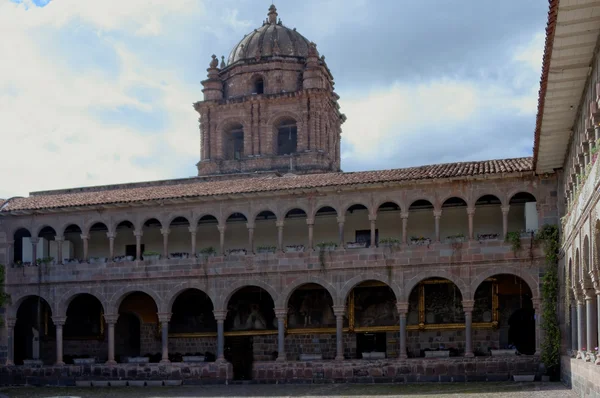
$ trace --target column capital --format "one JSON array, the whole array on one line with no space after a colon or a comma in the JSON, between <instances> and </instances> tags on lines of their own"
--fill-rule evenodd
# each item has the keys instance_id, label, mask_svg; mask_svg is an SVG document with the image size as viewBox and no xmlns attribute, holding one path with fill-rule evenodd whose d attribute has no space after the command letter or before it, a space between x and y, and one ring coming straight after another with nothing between
<instances>
[{"instance_id":1,"label":"column capital","mask_svg":"<svg viewBox=\"0 0 600 398\"><path fill-rule=\"evenodd\" d=\"M115 239L117 234L115 233L117 232L107 232L106 235L108 239Z\"/></svg>"},{"instance_id":2,"label":"column capital","mask_svg":"<svg viewBox=\"0 0 600 398\"><path fill-rule=\"evenodd\" d=\"M217 225L217 228L220 233L224 233L226 229L226 225Z\"/></svg>"},{"instance_id":3,"label":"column capital","mask_svg":"<svg viewBox=\"0 0 600 398\"><path fill-rule=\"evenodd\" d=\"M344 315L346 310L345 306L341 305L342 306L333 306L333 310L334 314L336 317Z\"/></svg>"},{"instance_id":4,"label":"column capital","mask_svg":"<svg viewBox=\"0 0 600 398\"><path fill-rule=\"evenodd\" d=\"M168 235L169 235L170 231L170 229L168 228L162 228L160 231L163 236Z\"/></svg>"},{"instance_id":5,"label":"column capital","mask_svg":"<svg viewBox=\"0 0 600 398\"><path fill-rule=\"evenodd\" d=\"M369 221L374 222L377 220L377 214L370 214L368 217Z\"/></svg>"},{"instance_id":6,"label":"column capital","mask_svg":"<svg viewBox=\"0 0 600 398\"><path fill-rule=\"evenodd\" d=\"M189 228L188 226L188 231L192 234L196 234L197 232L197 226L190 226Z\"/></svg>"},{"instance_id":7,"label":"column capital","mask_svg":"<svg viewBox=\"0 0 600 398\"><path fill-rule=\"evenodd\" d=\"M472 312L474 307L474 300L462 300L463 308L464 312Z\"/></svg>"},{"instance_id":8,"label":"column capital","mask_svg":"<svg viewBox=\"0 0 600 398\"><path fill-rule=\"evenodd\" d=\"M15 324L16 324L17 318L6 318L6 323L7 327L12 328L14 328Z\"/></svg>"},{"instance_id":9,"label":"column capital","mask_svg":"<svg viewBox=\"0 0 600 398\"><path fill-rule=\"evenodd\" d=\"M402 219L408 219L409 215L409 212L401 212L400 216L401 216Z\"/></svg>"},{"instance_id":10,"label":"column capital","mask_svg":"<svg viewBox=\"0 0 600 398\"><path fill-rule=\"evenodd\" d=\"M31 236L30 241L33 244L37 244L39 242L39 238L37 237L32 237Z\"/></svg>"},{"instance_id":11,"label":"column capital","mask_svg":"<svg viewBox=\"0 0 600 398\"><path fill-rule=\"evenodd\" d=\"M254 229L255 227L254 221L250 221L252 222L247 222L246 225L247 228L250 229Z\"/></svg>"},{"instance_id":12,"label":"column capital","mask_svg":"<svg viewBox=\"0 0 600 398\"><path fill-rule=\"evenodd\" d=\"M226 319L227 313L229 311L225 310L213 310L213 312L214 316L217 321L223 321Z\"/></svg>"},{"instance_id":13,"label":"column capital","mask_svg":"<svg viewBox=\"0 0 600 398\"><path fill-rule=\"evenodd\" d=\"M398 302L397 301L396 306L398 313L402 315L402 314L406 315L408 312L409 307L409 303L407 302Z\"/></svg>"},{"instance_id":14,"label":"column capital","mask_svg":"<svg viewBox=\"0 0 600 398\"><path fill-rule=\"evenodd\" d=\"M169 322L172 314L170 313L157 313L159 321L160 322L162 323Z\"/></svg>"},{"instance_id":15,"label":"column capital","mask_svg":"<svg viewBox=\"0 0 600 398\"><path fill-rule=\"evenodd\" d=\"M284 221L282 220L280 221L276 221L276 227L279 228L283 228L284 226Z\"/></svg>"},{"instance_id":16,"label":"column capital","mask_svg":"<svg viewBox=\"0 0 600 398\"><path fill-rule=\"evenodd\" d=\"M438 209L433 211L434 218L440 218L442 215L442 210L440 209Z\"/></svg>"},{"instance_id":17,"label":"column capital","mask_svg":"<svg viewBox=\"0 0 600 398\"><path fill-rule=\"evenodd\" d=\"M539 311L541 304L541 299L539 298L533 298L531 299L534 310Z\"/></svg>"},{"instance_id":18,"label":"column capital","mask_svg":"<svg viewBox=\"0 0 600 398\"><path fill-rule=\"evenodd\" d=\"M56 237L55 235L55 241L60 242L62 242L66 239L64 238L66 237L57 235Z\"/></svg>"},{"instance_id":19,"label":"column capital","mask_svg":"<svg viewBox=\"0 0 600 398\"><path fill-rule=\"evenodd\" d=\"M279 319L284 319L287 317L288 311L287 309L277 308L273 311L275 312L275 317Z\"/></svg>"},{"instance_id":20,"label":"column capital","mask_svg":"<svg viewBox=\"0 0 600 398\"><path fill-rule=\"evenodd\" d=\"M467 207L467 209L466 210L468 215L471 216L475 214L475 207Z\"/></svg>"},{"instance_id":21,"label":"column capital","mask_svg":"<svg viewBox=\"0 0 600 398\"><path fill-rule=\"evenodd\" d=\"M312 226L313 226L315 221L314 218L307 218L306 221L307 225Z\"/></svg>"},{"instance_id":22,"label":"column capital","mask_svg":"<svg viewBox=\"0 0 600 398\"><path fill-rule=\"evenodd\" d=\"M337 219L338 224L341 224L345 222L345 216L338 216Z\"/></svg>"},{"instance_id":23,"label":"column capital","mask_svg":"<svg viewBox=\"0 0 600 398\"><path fill-rule=\"evenodd\" d=\"M143 235L143 231L138 230L134 230L133 233L136 238L141 238Z\"/></svg>"},{"instance_id":24,"label":"column capital","mask_svg":"<svg viewBox=\"0 0 600 398\"><path fill-rule=\"evenodd\" d=\"M55 326L58 326L63 327L66 322L66 317L54 316L53 315L52 320Z\"/></svg>"},{"instance_id":25,"label":"column capital","mask_svg":"<svg viewBox=\"0 0 600 398\"><path fill-rule=\"evenodd\" d=\"M80 236L82 240L87 240L89 239L89 235L85 234L81 234Z\"/></svg>"},{"instance_id":26,"label":"column capital","mask_svg":"<svg viewBox=\"0 0 600 398\"><path fill-rule=\"evenodd\" d=\"M505 205L501 206L501 211L503 215L507 215L510 209L510 206L508 205Z\"/></svg>"},{"instance_id":27,"label":"column capital","mask_svg":"<svg viewBox=\"0 0 600 398\"><path fill-rule=\"evenodd\" d=\"M107 324L116 324L119 317L119 314L104 314L104 319Z\"/></svg>"}]
</instances>

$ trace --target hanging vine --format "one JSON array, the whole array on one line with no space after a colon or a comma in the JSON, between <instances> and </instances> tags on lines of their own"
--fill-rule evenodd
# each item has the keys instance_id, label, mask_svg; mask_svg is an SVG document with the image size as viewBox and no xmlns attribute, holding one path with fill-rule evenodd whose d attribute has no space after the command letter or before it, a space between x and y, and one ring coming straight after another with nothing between
<instances>
[{"instance_id":1,"label":"hanging vine","mask_svg":"<svg viewBox=\"0 0 600 398\"><path fill-rule=\"evenodd\" d=\"M5 293L5 269L4 265L0 264L0 308L4 308L6 304L10 304L10 297L9 295ZM3 325L3 319L4 318L0 317L0 325Z\"/></svg>"},{"instance_id":2,"label":"hanging vine","mask_svg":"<svg viewBox=\"0 0 600 398\"><path fill-rule=\"evenodd\" d=\"M538 241L542 242L544 250L546 266L545 273L542 279L542 310L541 329L544 330L544 339L541 345L541 358L546 367L548 374L553 378L558 378L560 371L560 332L558 316L558 297L559 293L558 270L558 256L560 247L559 238L559 231L557 225L545 225L539 231L537 237Z\"/></svg>"}]
</instances>

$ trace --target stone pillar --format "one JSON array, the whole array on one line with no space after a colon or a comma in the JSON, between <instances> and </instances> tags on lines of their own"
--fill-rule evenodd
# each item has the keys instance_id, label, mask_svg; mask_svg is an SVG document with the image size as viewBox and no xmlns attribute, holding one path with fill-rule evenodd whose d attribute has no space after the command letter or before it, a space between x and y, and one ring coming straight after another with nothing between
<instances>
[{"instance_id":1,"label":"stone pillar","mask_svg":"<svg viewBox=\"0 0 600 398\"><path fill-rule=\"evenodd\" d=\"M310 251L314 250L314 240L313 236L314 224L314 219L307 219L308 231L308 250Z\"/></svg>"},{"instance_id":2,"label":"stone pillar","mask_svg":"<svg viewBox=\"0 0 600 398\"><path fill-rule=\"evenodd\" d=\"M578 351L577 358L582 358L583 350L585 343L585 313L584 302L578 298L577 303L577 334L578 348L577 346Z\"/></svg>"},{"instance_id":3,"label":"stone pillar","mask_svg":"<svg viewBox=\"0 0 600 398\"><path fill-rule=\"evenodd\" d=\"M468 239L470 240L474 240L474 220L475 208L470 208L468 207L467 209L469 234Z\"/></svg>"},{"instance_id":4,"label":"stone pillar","mask_svg":"<svg viewBox=\"0 0 600 398\"><path fill-rule=\"evenodd\" d=\"M286 361L285 344L285 320L287 316L287 310L283 309L275 309L275 315L277 319L278 329L278 354L277 361Z\"/></svg>"},{"instance_id":5,"label":"stone pillar","mask_svg":"<svg viewBox=\"0 0 600 398\"><path fill-rule=\"evenodd\" d=\"M7 334L7 355L6 366L10 366L14 365L14 327L16 323L16 318L6 318Z\"/></svg>"},{"instance_id":6,"label":"stone pillar","mask_svg":"<svg viewBox=\"0 0 600 398\"><path fill-rule=\"evenodd\" d=\"M56 264L63 264L63 261L62 248L64 240L64 236L55 236L55 240L57 247L57 255Z\"/></svg>"},{"instance_id":7,"label":"stone pillar","mask_svg":"<svg viewBox=\"0 0 600 398\"><path fill-rule=\"evenodd\" d=\"M336 318L336 355L335 360L344 360L343 337L343 318L345 311L345 306L334 306L333 311Z\"/></svg>"},{"instance_id":8,"label":"stone pillar","mask_svg":"<svg viewBox=\"0 0 600 398\"><path fill-rule=\"evenodd\" d=\"M161 324L162 338L162 358L160 363L169 363L168 350L168 340L169 322L171 315L170 313L158 313L158 319Z\"/></svg>"},{"instance_id":9,"label":"stone pillar","mask_svg":"<svg viewBox=\"0 0 600 398\"><path fill-rule=\"evenodd\" d=\"M599 139L600 141L600 125L596 125L598 126L594 126L594 134L596 142L598 142Z\"/></svg>"},{"instance_id":10,"label":"stone pillar","mask_svg":"<svg viewBox=\"0 0 600 398\"><path fill-rule=\"evenodd\" d=\"M464 357L474 357L472 342L472 313L474 305L474 300L462 300L465 317L465 352Z\"/></svg>"},{"instance_id":11,"label":"stone pillar","mask_svg":"<svg viewBox=\"0 0 600 398\"><path fill-rule=\"evenodd\" d=\"M284 250L283 239L283 235L284 221L277 221L276 224L276 226L278 230L278 246L277 250L281 252L285 251Z\"/></svg>"},{"instance_id":12,"label":"stone pillar","mask_svg":"<svg viewBox=\"0 0 600 398\"><path fill-rule=\"evenodd\" d=\"M534 311L535 331L535 351L534 355L541 355L541 315L542 317L541 310L541 298L533 298L531 299L533 306Z\"/></svg>"},{"instance_id":13,"label":"stone pillar","mask_svg":"<svg viewBox=\"0 0 600 398\"><path fill-rule=\"evenodd\" d=\"M442 210L434 210L433 213L435 221L435 242L439 243L440 241L440 219L442 214Z\"/></svg>"},{"instance_id":14,"label":"stone pillar","mask_svg":"<svg viewBox=\"0 0 600 398\"><path fill-rule=\"evenodd\" d=\"M337 218L338 222L338 228L339 240L339 244L340 248L344 248L345 247L344 242L344 229L345 217L339 217Z\"/></svg>"},{"instance_id":15,"label":"stone pillar","mask_svg":"<svg viewBox=\"0 0 600 398\"><path fill-rule=\"evenodd\" d=\"M170 231L170 229L168 228L164 228L160 230L163 237L163 256L164 260L169 258L168 239Z\"/></svg>"},{"instance_id":16,"label":"stone pillar","mask_svg":"<svg viewBox=\"0 0 600 398\"><path fill-rule=\"evenodd\" d=\"M118 362L115 361L115 326L118 320L119 314L113 314L109 315L104 313L104 319L107 325L108 329L108 359L106 363L108 365L114 365Z\"/></svg>"},{"instance_id":17,"label":"stone pillar","mask_svg":"<svg viewBox=\"0 0 600 398\"><path fill-rule=\"evenodd\" d=\"M586 305L586 333L587 339L586 344L587 352L595 351L595 347L598 347L598 340L597 319L596 296L594 290L590 289L591 290L586 291L585 301Z\"/></svg>"},{"instance_id":18,"label":"stone pillar","mask_svg":"<svg viewBox=\"0 0 600 398\"><path fill-rule=\"evenodd\" d=\"M32 247L32 265L36 265L37 263L37 244L39 240L39 238L35 238L31 237L30 240Z\"/></svg>"},{"instance_id":19,"label":"stone pillar","mask_svg":"<svg viewBox=\"0 0 600 398\"><path fill-rule=\"evenodd\" d=\"M226 226L224 225L220 225L217 227L220 234L220 254L224 256L225 254L225 234Z\"/></svg>"},{"instance_id":20,"label":"stone pillar","mask_svg":"<svg viewBox=\"0 0 600 398\"><path fill-rule=\"evenodd\" d=\"M110 261L114 261L113 260L115 256L114 251L114 244L116 236L116 232L107 232L107 236L109 240L109 255Z\"/></svg>"},{"instance_id":21,"label":"stone pillar","mask_svg":"<svg viewBox=\"0 0 600 398\"><path fill-rule=\"evenodd\" d=\"M402 242L403 244L407 244L408 242L407 230L407 226L409 214L408 212L404 213L405 212L401 213L402 225Z\"/></svg>"},{"instance_id":22,"label":"stone pillar","mask_svg":"<svg viewBox=\"0 0 600 398\"><path fill-rule=\"evenodd\" d=\"M217 362L221 362L225 361L224 354L224 322L226 318L227 311L218 311L214 310L213 313L215 318L217 322Z\"/></svg>"},{"instance_id":23,"label":"stone pillar","mask_svg":"<svg viewBox=\"0 0 600 398\"><path fill-rule=\"evenodd\" d=\"M376 221L377 215L371 215L370 217L369 215L370 227L370 247L376 247Z\"/></svg>"},{"instance_id":24,"label":"stone pillar","mask_svg":"<svg viewBox=\"0 0 600 398\"><path fill-rule=\"evenodd\" d=\"M83 243L83 259L81 259L85 262L88 262L89 260L89 235L81 234L81 238Z\"/></svg>"},{"instance_id":25,"label":"stone pillar","mask_svg":"<svg viewBox=\"0 0 600 398\"><path fill-rule=\"evenodd\" d=\"M577 353L578 348L578 344L577 311L577 307L576 302L572 301L570 305L571 327L571 350L573 353Z\"/></svg>"},{"instance_id":26,"label":"stone pillar","mask_svg":"<svg viewBox=\"0 0 600 398\"><path fill-rule=\"evenodd\" d=\"M501 210L503 218L503 239L506 239L506 237L508 233L508 215L510 207L511 206L507 205L505 206L501 206Z\"/></svg>"},{"instance_id":27,"label":"stone pillar","mask_svg":"<svg viewBox=\"0 0 600 398\"><path fill-rule=\"evenodd\" d=\"M63 327L66 321L66 317L52 317L53 322L55 326L56 336L56 361L55 366L61 366L65 365L63 358Z\"/></svg>"},{"instance_id":28,"label":"stone pillar","mask_svg":"<svg viewBox=\"0 0 600 398\"><path fill-rule=\"evenodd\" d=\"M193 226L195 227L190 226L188 229L190 233L191 241L191 245L190 258L195 258L196 254L196 241L197 227Z\"/></svg>"},{"instance_id":29,"label":"stone pillar","mask_svg":"<svg viewBox=\"0 0 600 398\"><path fill-rule=\"evenodd\" d=\"M396 305L399 316L399 359L407 359L406 338L406 328L407 316L409 304L406 302L397 302Z\"/></svg>"},{"instance_id":30,"label":"stone pillar","mask_svg":"<svg viewBox=\"0 0 600 398\"><path fill-rule=\"evenodd\" d=\"M254 223L248 223L247 222L248 236L249 253L254 253Z\"/></svg>"},{"instance_id":31,"label":"stone pillar","mask_svg":"<svg viewBox=\"0 0 600 398\"><path fill-rule=\"evenodd\" d=\"M141 249L141 242L143 234L143 231L140 231L134 230L134 234L136 239L136 259L134 260L140 261L142 256Z\"/></svg>"}]
</instances>

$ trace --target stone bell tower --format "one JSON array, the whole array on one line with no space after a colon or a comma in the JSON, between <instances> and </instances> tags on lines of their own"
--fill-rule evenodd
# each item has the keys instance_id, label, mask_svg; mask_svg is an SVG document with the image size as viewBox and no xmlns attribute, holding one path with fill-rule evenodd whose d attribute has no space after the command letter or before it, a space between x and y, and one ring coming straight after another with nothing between
<instances>
[{"instance_id":1,"label":"stone bell tower","mask_svg":"<svg viewBox=\"0 0 600 398\"><path fill-rule=\"evenodd\" d=\"M193 104L200 117L200 146L201 158L197 165L199 176L240 173L273 172L304 174L340 171L340 149L341 127L346 117L339 111L338 96L334 91L334 81L323 56L319 56L316 45L308 40L294 29L284 26L278 16L275 6L271 5L266 19L260 27L247 34L232 50L227 61L222 56L221 63L214 54L209 65L207 79L202 81L204 100Z\"/></svg>"}]
</instances>

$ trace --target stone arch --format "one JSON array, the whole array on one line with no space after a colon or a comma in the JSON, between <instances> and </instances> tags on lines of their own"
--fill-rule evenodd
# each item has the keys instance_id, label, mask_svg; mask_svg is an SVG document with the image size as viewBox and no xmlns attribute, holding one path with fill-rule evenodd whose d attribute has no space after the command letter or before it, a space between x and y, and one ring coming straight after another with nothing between
<instances>
[{"instance_id":1,"label":"stone arch","mask_svg":"<svg viewBox=\"0 0 600 398\"><path fill-rule=\"evenodd\" d=\"M402 212L405 208L404 203L399 199L395 198L391 196L380 196L374 203L374 207L373 211L375 212L378 211L381 206L386 203L392 203L398 206Z\"/></svg>"},{"instance_id":2,"label":"stone arch","mask_svg":"<svg viewBox=\"0 0 600 398\"><path fill-rule=\"evenodd\" d=\"M31 237L35 236L32 233L33 229L32 226L27 227L22 224L18 224L13 227L10 228L9 233L7 236L10 240L14 239L14 235L20 230L23 230L28 232Z\"/></svg>"},{"instance_id":3,"label":"stone arch","mask_svg":"<svg viewBox=\"0 0 600 398\"><path fill-rule=\"evenodd\" d=\"M530 273L524 272L520 267L502 266L496 266L498 267L487 268L480 272L476 277L472 279L470 287L469 296L462 296L472 299L479 285L486 279L495 275L505 274L519 277L527 284L532 293L532 297L535 299L540 297L539 287L539 283Z\"/></svg>"},{"instance_id":4,"label":"stone arch","mask_svg":"<svg viewBox=\"0 0 600 398\"><path fill-rule=\"evenodd\" d=\"M432 270L428 271L424 271L419 273L412 278L407 281L404 286L404 294L401 298L406 302L408 302L409 296L415 286L420 282L426 279L433 278L441 278L446 279L454 283L458 288L460 292L463 299L467 297L471 297L469 286L467 284L463 279L454 275L448 270Z\"/></svg>"},{"instance_id":5,"label":"stone arch","mask_svg":"<svg viewBox=\"0 0 600 398\"><path fill-rule=\"evenodd\" d=\"M329 204L324 203L318 205L314 207L314 211L311 213L306 213L311 217L308 217L314 219L319 210L323 209L324 208L331 208L335 211L337 216L339 217L340 215L339 207Z\"/></svg>"},{"instance_id":6,"label":"stone arch","mask_svg":"<svg viewBox=\"0 0 600 398\"><path fill-rule=\"evenodd\" d=\"M217 221L218 224L221 224L221 221L219 217L219 212L217 211L212 211L210 212L205 212L199 213L193 216L194 217L190 220L191 226L197 226L200 220L204 217L209 216L214 217Z\"/></svg>"},{"instance_id":7,"label":"stone arch","mask_svg":"<svg viewBox=\"0 0 600 398\"><path fill-rule=\"evenodd\" d=\"M364 206L367 210L368 214L372 214L373 209L368 200L362 200L359 199L355 200L351 200L345 201L343 205L342 204L343 212L340 216L344 216L352 206Z\"/></svg>"},{"instance_id":8,"label":"stone arch","mask_svg":"<svg viewBox=\"0 0 600 398\"><path fill-rule=\"evenodd\" d=\"M392 281L387 281L390 279L386 276L375 272L368 272L356 276L349 280L343 285L338 294L334 299L334 305L344 305L349 294L353 288L363 282L370 281L375 281L383 283L389 287L390 287L394 294L398 303L403 297L401 288L397 284Z\"/></svg>"},{"instance_id":9,"label":"stone arch","mask_svg":"<svg viewBox=\"0 0 600 398\"><path fill-rule=\"evenodd\" d=\"M251 218L247 218L248 222L254 222L259 214L263 212L269 212L273 214L277 218L278 222L280 219L278 214L277 211L269 206L263 206L258 209L260 210L253 211L251 214Z\"/></svg>"},{"instance_id":10,"label":"stone arch","mask_svg":"<svg viewBox=\"0 0 600 398\"><path fill-rule=\"evenodd\" d=\"M260 95L266 93L267 84L267 80L265 74L257 72L252 75L248 81L249 83L249 88L248 92L252 94ZM260 85L262 87L259 87L259 83Z\"/></svg>"},{"instance_id":11,"label":"stone arch","mask_svg":"<svg viewBox=\"0 0 600 398\"><path fill-rule=\"evenodd\" d=\"M285 110L276 113L268 119L267 124L270 128L275 129L275 125L281 121L287 119L291 119L295 120L297 126L300 128L301 118L298 114L290 111Z\"/></svg>"},{"instance_id":12,"label":"stone arch","mask_svg":"<svg viewBox=\"0 0 600 398\"><path fill-rule=\"evenodd\" d=\"M585 235L583 242L582 255L582 278L589 281L590 276L589 274L591 270L590 255L590 241L588 235Z\"/></svg>"},{"instance_id":13,"label":"stone arch","mask_svg":"<svg viewBox=\"0 0 600 398\"><path fill-rule=\"evenodd\" d=\"M97 224L103 224L107 228L110 233L111 231L111 225L109 221L108 220L104 220L100 218L98 218L87 222L83 224L83 228L80 227L83 234L89 235L93 226ZM71 225L79 225L75 223L65 223L67 224L63 224L63 228L61 231L61 235L64 236L64 231Z\"/></svg>"},{"instance_id":14,"label":"stone arch","mask_svg":"<svg viewBox=\"0 0 600 398\"><path fill-rule=\"evenodd\" d=\"M30 293L32 292L24 292L20 295L11 295L12 304L7 308L6 318L16 318L18 310L21 305L24 301L30 297L39 297L47 303L54 314L56 311L56 302L51 301L44 293L40 292ZM52 305L54 302L54 306Z\"/></svg>"},{"instance_id":15,"label":"stone arch","mask_svg":"<svg viewBox=\"0 0 600 398\"><path fill-rule=\"evenodd\" d=\"M136 230L140 231L144 228L144 224L149 221L152 220L157 220L160 225L160 229L165 228L166 224L164 222L163 217L159 216L149 215L142 218L141 218L139 223L138 224L134 224Z\"/></svg>"},{"instance_id":16,"label":"stone arch","mask_svg":"<svg viewBox=\"0 0 600 398\"><path fill-rule=\"evenodd\" d=\"M102 296L100 296L90 288L84 287L77 287L70 290L66 293L62 295L58 302L55 310L57 316L65 317L68 308L70 303L77 297L84 294L87 294L94 297L100 302L105 313L106 313L107 309L107 304L105 298Z\"/></svg>"},{"instance_id":17,"label":"stone arch","mask_svg":"<svg viewBox=\"0 0 600 398\"><path fill-rule=\"evenodd\" d=\"M597 219L595 225L593 234L594 238L593 243L593 256L592 254L593 260L593 264L595 264L595 269L596 271L600 271L600 219Z\"/></svg>"},{"instance_id":18,"label":"stone arch","mask_svg":"<svg viewBox=\"0 0 600 398\"><path fill-rule=\"evenodd\" d=\"M231 160L236 159L235 152L236 142L228 143L228 137L233 131L237 131L241 125L242 136L241 149L243 158L243 151L248 135L249 130L244 118L232 117L224 120L220 123L217 129L217 146L221 154L221 159Z\"/></svg>"},{"instance_id":19,"label":"stone arch","mask_svg":"<svg viewBox=\"0 0 600 398\"><path fill-rule=\"evenodd\" d=\"M35 235L31 236L34 237L39 237L40 232L45 228L51 228L55 233L56 236L57 234L57 228L48 223L41 223L43 224L39 224L35 229Z\"/></svg>"},{"instance_id":20,"label":"stone arch","mask_svg":"<svg viewBox=\"0 0 600 398\"><path fill-rule=\"evenodd\" d=\"M525 193L530 195L534 198L537 203L539 201L538 200L533 190L529 189L526 187L521 187L510 190L506 196L505 201L502 203L509 204L513 197L516 195L520 193Z\"/></svg>"},{"instance_id":21,"label":"stone arch","mask_svg":"<svg viewBox=\"0 0 600 398\"><path fill-rule=\"evenodd\" d=\"M575 281L577 282L581 282L582 280L582 272L580 259L579 248L576 248L575 255L574 273Z\"/></svg>"},{"instance_id":22,"label":"stone arch","mask_svg":"<svg viewBox=\"0 0 600 398\"><path fill-rule=\"evenodd\" d=\"M62 223L59 229L56 229L57 235L58 236L64 236L66 229L73 225L78 227L81 230L82 234L89 234L89 230L91 226L95 224L95 221L90 224L84 223L85 224L80 224L76 222L68 221L69 222Z\"/></svg>"},{"instance_id":23,"label":"stone arch","mask_svg":"<svg viewBox=\"0 0 600 398\"><path fill-rule=\"evenodd\" d=\"M215 310L227 310L227 305L233 295L239 290L244 287L253 286L261 288L267 292L271 297L274 303L278 303L279 296L276 291L272 286L265 282L255 279L250 279L246 280L239 280L229 285L228 291L222 293L217 301L213 303Z\"/></svg>"},{"instance_id":24,"label":"stone arch","mask_svg":"<svg viewBox=\"0 0 600 398\"><path fill-rule=\"evenodd\" d=\"M170 226L174 220L178 218L182 218L186 220L190 225L191 227L192 223L191 224L192 217L189 215L184 215L181 213L172 213L165 217L165 222L164 227L166 228L170 227Z\"/></svg>"},{"instance_id":25,"label":"stone arch","mask_svg":"<svg viewBox=\"0 0 600 398\"><path fill-rule=\"evenodd\" d=\"M289 205L284 208L283 209L280 213L276 213L278 219L284 220L289 212L293 210L298 209L304 211L307 216L308 217L310 213L310 210L305 206L301 204L292 204L294 205Z\"/></svg>"},{"instance_id":26,"label":"stone arch","mask_svg":"<svg viewBox=\"0 0 600 398\"><path fill-rule=\"evenodd\" d=\"M223 217L223 223L226 223L229 218L233 215L237 213L243 215L246 219L248 223L253 218L250 218L247 211L239 209L232 209L234 210L230 210L226 213L224 213L228 215L225 217Z\"/></svg>"},{"instance_id":27,"label":"stone arch","mask_svg":"<svg viewBox=\"0 0 600 398\"><path fill-rule=\"evenodd\" d=\"M216 299L210 292L199 288L199 287L194 285L190 282L185 282L178 285L169 293L169 299L164 301L165 306L159 310L162 312L171 313L173 305L179 296L186 291L191 290L196 290L201 292L207 295L213 305L213 308L215 308Z\"/></svg>"},{"instance_id":28,"label":"stone arch","mask_svg":"<svg viewBox=\"0 0 600 398\"><path fill-rule=\"evenodd\" d=\"M162 299L160 295L154 290L149 288L137 285L139 286L126 286L121 288L114 293L108 301L107 305L105 309L106 313L111 314L118 314L119 308L123 300L129 295L136 292L141 292L146 294L152 298L158 310L160 311L164 308L164 304Z\"/></svg>"},{"instance_id":29,"label":"stone arch","mask_svg":"<svg viewBox=\"0 0 600 398\"><path fill-rule=\"evenodd\" d=\"M476 195L475 199L473 202L473 206L475 206L477 202L478 201L482 198L486 196L493 196L497 198L500 202L500 205L503 206L508 203L505 197L501 192L497 192L493 190L489 190L491 191L484 191L483 193Z\"/></svg>"},{"instance_id":30,"label":"stone arch","mask_svg":"<svg viewBox=\"0 0 600 398\"><path fill-rule=\"evenodd\" d=\"M233 125L238 124L242 125L242 126L245 132L248 128L244 119L239 117L228 117L230 118L226 118L219 123L217 127L217 131L223 134L225 129Z\"/></svg>"},{"instance_id":31,"label":"stone arch","mask_svg":"<svg viewBox=\"0 0 600 398\"><path fill-rule=\"evenodd\" d=\"M288 307L288 303L290 298L296 289L304 285L309 284L315 284L320 286L326 290L331 296L334 301L337 296L337 290L330 282L323 278L316 276L302 276L293 280L291 283L287 284L286 288L280 293L279 298L275 303L277 308L282 308L284 309Z\"/></svg>"},{"instance_id":32,"label":"stone arch","mask_svg":"<svg viewBox=\"0 0 600 398\"><path fill-rule=\"evenodd\" d=\"M441 209L444 203L448 200L453 198L457 198L463 200L466 204L468 208L474 206L474 203L471 203L470 199L469 201L466 196L462 194L457 192L452 192L454 193L449 193L443 196L436 205L438 207L437 208Z\"/></svg>"},{"instance_id":33,"label":"stone arch","mask_svg":"<svg viewBox=\"0 0 600 398\"><path fill-rule=\"evenodd\" d=\"M421 196L417 196L407 201L408 205L406 206L407 212L413 204L419 201L425 201L429 202L436 210L436 202L433 197L430 197L422 195Z\"/></svg>"},{"instance_id":34,"label":"stone arch","mask_svg":"<svg viewBox=\"0 0 600 398\"><path fill-rule=\"evenodd\" d=\"M118 227L121 223L126 222L130 223L133 227L135 231L136 227L136 223L132 221L133 217L121 217L123 218L119 218L114 222L109 225L106 226L108 226L110 231L115 233Z\"/></svg>"}]
</instances>

